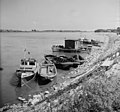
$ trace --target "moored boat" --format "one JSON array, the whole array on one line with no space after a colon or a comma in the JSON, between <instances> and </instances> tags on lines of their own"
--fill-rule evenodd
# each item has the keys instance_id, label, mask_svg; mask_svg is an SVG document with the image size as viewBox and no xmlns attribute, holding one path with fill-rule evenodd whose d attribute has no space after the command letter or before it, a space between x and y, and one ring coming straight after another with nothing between
<instances>
[{"instance_id":1,"label":"moored boat","mask_svg":"<svg viewBox=\"0 0 120 112\"><path fill-rule=\"evenodd\" d=\"M75 55L69 58L70 57L65 56L61 56L49 55L45 55L45 59L51 61L55 64L56 68L65 70L69 70L71 66L72 67L78 67L76 66L80 65L84 63L84 59L79 55L80 56Z\"/></svg>"},{"instance_id":2,"label":"moored boat","mask_svg":"<svg viewBox=\"0 0 120 112\"><path fill-rule=\"evenodd\" d=\"M44 60L40 65L40 76L45 78L48 79L52 80L57 74L57 70L56 67L52 61L48 60Z\"/></svg>"},{"instance_id":3,"label":"moored boat","mask_svg":"<svg viewBox=\"0 0 120 112\"><path fill-rule=\"evenodd\" d=\"M19 69L16 70L16 75L20 78L21 82L21 86L25 85L26 84L30 81L34 79L35 79L36 75L39 74L40 67L39 64L36 59L32 58L23 58L25 59L21 59L21 63Z\"/></svg>"},{"instance_id":4,"label":"moored boat","mask_svg":"<svg viewBox=\"0 0 120 112\"><path fill-rule=\"evenodd\" d=\"M92 48L92 44L90 40L83 38L85 39L76 39L78 40L71 39L67 39L65 40L65 44L63 45L53 45L52 47L52 51L55 52L84 52L82 51L90 52Z\"/></svg>"}]
</instances>

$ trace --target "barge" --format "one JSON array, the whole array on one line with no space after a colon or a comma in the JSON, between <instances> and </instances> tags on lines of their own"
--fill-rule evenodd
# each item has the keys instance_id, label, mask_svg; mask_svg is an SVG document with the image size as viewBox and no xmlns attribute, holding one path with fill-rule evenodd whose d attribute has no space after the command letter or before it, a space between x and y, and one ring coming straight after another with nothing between
<instances>
[{"instance_id":1,"label":"barge","mask_svg":"<svg viewBox=\"0 0 120 112\"><path fill-rule=\"evenodd\" d=\"M91 51L92 47L91 41L90 41L87 39L79 39L75 40L71 39L67 39L66 41L65 39L65 45L64 46L62 45L53 45L52 47L52 51L55 52L77 52L88 51L86 52ZM93 44L93 41L92 42Z\"/></svg>"}]
</instances>

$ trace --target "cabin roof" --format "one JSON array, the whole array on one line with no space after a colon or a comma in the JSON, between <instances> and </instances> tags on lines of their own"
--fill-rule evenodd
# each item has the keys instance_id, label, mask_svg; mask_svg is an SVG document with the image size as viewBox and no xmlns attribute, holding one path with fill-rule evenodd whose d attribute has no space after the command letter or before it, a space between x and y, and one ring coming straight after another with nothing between
<instances>
[{"instance_id":1,"label":"cabin roof","mask_svg":"<svg viewBox=\"0 0 120 112\"><path fill-rule=\"evenodd\" d=\"M78 41L78 39L67 39L64 41Z\"/></svg>"},{"instance_id":2,"label":"cabin roof","mask_svg":"<svg viewBox=\"0 0 120 112\"><path fill-rule=\"evenodd\" d=\"M36 59L32 58L23 58L25 59L21 59L21 61L32 61L36 62Z\"/></svg>"}]
</instances>

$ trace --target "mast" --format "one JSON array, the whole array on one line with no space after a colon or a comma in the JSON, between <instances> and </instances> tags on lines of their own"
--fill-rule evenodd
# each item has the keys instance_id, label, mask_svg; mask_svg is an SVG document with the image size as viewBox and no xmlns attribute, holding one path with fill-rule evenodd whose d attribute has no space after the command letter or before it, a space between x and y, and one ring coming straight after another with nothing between
<instances>
[{"instance_id":1,"label":"mast","mask_svg":"<svg viewBox=\"0 0 120 112\"><path fill-rule=\"evenodd\" d=\"M4 69L2 68L1 63L2 63L1 60L1 53L2 55L1 50L1 35L0 38L0 71Z\"/></svg>"},{"instance_id":2,"label":"mast","mask_svg":"<svg viewBox=\"0 0 120 112\"><path fill-rule=\"evenodd\" d=\"M26 53L26 47L24 50L24 58L23 61L24 59L24 64L25 65ZM24 70L25 70L25 66L24 66Z\"/></svg>"},{"instance_id":3,"label":"mast","mask_svg":"<svg viewBox=\"0 0 120 112\"><path fill-rule=\"evenodd\" d=\"M26 57L26 50L27 52L26 47L26 39L25 41L25 45L24 54L23 61L24 59L24 64L25 66L25 62L26 60L25 61ZM25 67L24 65L24 69L25 71Z\"/></svg>"}]
</instances>

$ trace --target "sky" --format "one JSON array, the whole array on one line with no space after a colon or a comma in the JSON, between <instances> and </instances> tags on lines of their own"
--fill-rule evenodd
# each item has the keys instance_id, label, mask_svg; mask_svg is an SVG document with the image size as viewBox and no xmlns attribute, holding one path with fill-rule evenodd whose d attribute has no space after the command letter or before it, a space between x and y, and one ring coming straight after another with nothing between
<instances>
[{"instance_id":1,"label":"sky","mask_svg":"<svg viewBox=\"0 0 120 112\"><path fill-rule=\"evenodd\" d=\"M104 29L117 28L120 24L120 0L0 0L0 28L3 29L7 29L26 30L30 30L34 29L39 30L66 30L93 30L102 28Z\"/></svg>"}]
</instances>

